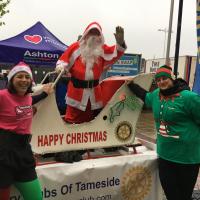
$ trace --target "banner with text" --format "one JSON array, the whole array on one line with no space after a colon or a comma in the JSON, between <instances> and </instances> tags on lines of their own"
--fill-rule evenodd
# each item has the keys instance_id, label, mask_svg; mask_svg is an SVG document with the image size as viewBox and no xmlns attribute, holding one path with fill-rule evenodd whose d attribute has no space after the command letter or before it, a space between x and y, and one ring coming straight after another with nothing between
<instances>
[{"instance_id":1,"label":"banner with text","mask_svg":"<svg viewBox=\"0 0 200 200\"><path fill-rule=\"evenodd\" d=\"M41 183L43 187L43 199L46 200L108 200L160 200L162 197L162 192L157 171L157 163L156 161L157 157L154 152L148 155L129 155L125 156L86 160L77 163L69 164L51 164L37 167L37 172ZM15 188L13 188L10 200L22 200L22 198Z\"/></svg>"}]
</instances>

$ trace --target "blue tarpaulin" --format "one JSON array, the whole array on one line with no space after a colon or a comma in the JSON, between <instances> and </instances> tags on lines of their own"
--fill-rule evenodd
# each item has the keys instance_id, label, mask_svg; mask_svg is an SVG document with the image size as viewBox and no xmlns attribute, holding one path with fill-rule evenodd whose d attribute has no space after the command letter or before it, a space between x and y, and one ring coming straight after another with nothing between
<instances>
[{"instance_id":1,"label":"blue tarpaulin","mask_svg":"<svg viewBox=\"0 0 200 200\"><path fill-rule=\"evenodd\" d=\"M0 63L18 63L19 61L23 61L29 64L40 65L46 65L54 67L57 60L67 47L64 43L63 43L48 30L41 22L37 22L37 23L28 29L21 33L15 36L5 40L0 41Z\"/></svg>"},{"instance_id":2,"label":"blue tarpaulin","mask_svg":"<svg viewBox=\"0 0 200 200\"><path fill-rule=\"evenodd\" d=\"M192 90L197 93L200 94L200 68L199 57L197 56L196 70L195 74L195 78L193 86L193 89Z\"/></svg>"},{"instance_id":3,"label":"blue tarpaulin","mask_svg":"<svg viewBox=\"0 0 200 200\"><path fill-rule=\"evenodd\" d=\"M198 1L197 0L196 9L196 16L197 14L196 20L197 18L196 22L197 28L197 40L198 52L197 59L196 68L195 77L194 81L193 88L192 90L197 93L200 94L200 65L199 61L200 57L200 2Z\"/></svg>"}]
</instances>

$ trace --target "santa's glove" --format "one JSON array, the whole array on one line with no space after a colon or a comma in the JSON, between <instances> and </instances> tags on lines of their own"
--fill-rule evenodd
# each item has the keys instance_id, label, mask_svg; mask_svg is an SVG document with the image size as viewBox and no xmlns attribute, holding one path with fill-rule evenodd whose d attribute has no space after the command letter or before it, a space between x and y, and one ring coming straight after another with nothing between
<instances>
[{"instance_id":1,"label":"santa's glove","mask_svg":"<svg viewBox=\"0 0 200 200\"><path fill-rule=\"evenodd\" d=\"M121 26L117 26L116 28L116 32L114 34L117 44L119 44L121 47L125 47L126 45L125 46L124 35L124 30Z\"/></svg>"},{"instance_id":2,"label":"santa's glove","mask_svg":"<svg viewBox=\"0 0 200 200\"><path fill-rule=\"evenodd\" d=\"M145 98L147 93L147 91L137 84L132 81L130 82L128 82L127 85L130 90L138 97L144 102L145 102Z\"/></svg>"},{"instance_id":3,"label":"santa's glove","mask_svg":"<svg viewBox=\"0 0 200 200\"><path fill-rule=\"evenodd\" d=\"M55 70L58 74L59 73L65 70L65 69L64 65L60 64L56 66Z\"/></svg>"}]
</instances>

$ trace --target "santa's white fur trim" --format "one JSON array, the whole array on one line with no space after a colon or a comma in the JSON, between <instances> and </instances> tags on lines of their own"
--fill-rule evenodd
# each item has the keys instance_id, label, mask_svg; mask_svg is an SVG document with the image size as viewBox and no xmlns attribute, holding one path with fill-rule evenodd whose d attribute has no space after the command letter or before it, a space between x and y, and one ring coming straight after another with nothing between
<instances>
[{"instance_id":1,"label":"santa's white fur trim","mask_svg":"<svg viewBox=\"0 0 200 200\"><path fill-rule=\"evenodd\" d=\"M96 22L93 22L89 24L83 34L79 41L81 42L89 32L91 29L97 29L99 31L102 41L103 44L104 42L104 37L102 33L102 29L100 25Z\"/></svg>"}]
</instances>

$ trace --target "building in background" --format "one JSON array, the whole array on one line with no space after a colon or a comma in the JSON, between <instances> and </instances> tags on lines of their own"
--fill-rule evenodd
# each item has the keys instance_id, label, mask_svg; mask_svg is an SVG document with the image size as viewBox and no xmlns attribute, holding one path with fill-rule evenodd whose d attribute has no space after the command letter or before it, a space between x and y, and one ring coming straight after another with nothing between
<instances>
[{"instance_id":1,"label":"building in background","mask_svg":"<svg viewBox=\"0 0 200 200\"><path fill-rule=\"evenodd\" d=\"M186 55L188 56L180 56L178 62L178 77L182 78L187 81L190 87L192 88L194 81L195 72L196 66L196 61L197 57L195 56L190 56ZM159 58L155 59L150 59L146 60L145 68L145 72L147 73L151 72L154 73L157 69L160 66L165 64L165 58ZM174 58L170 58L171 66L174 70Z\"/></svg>"}]
</instances>

